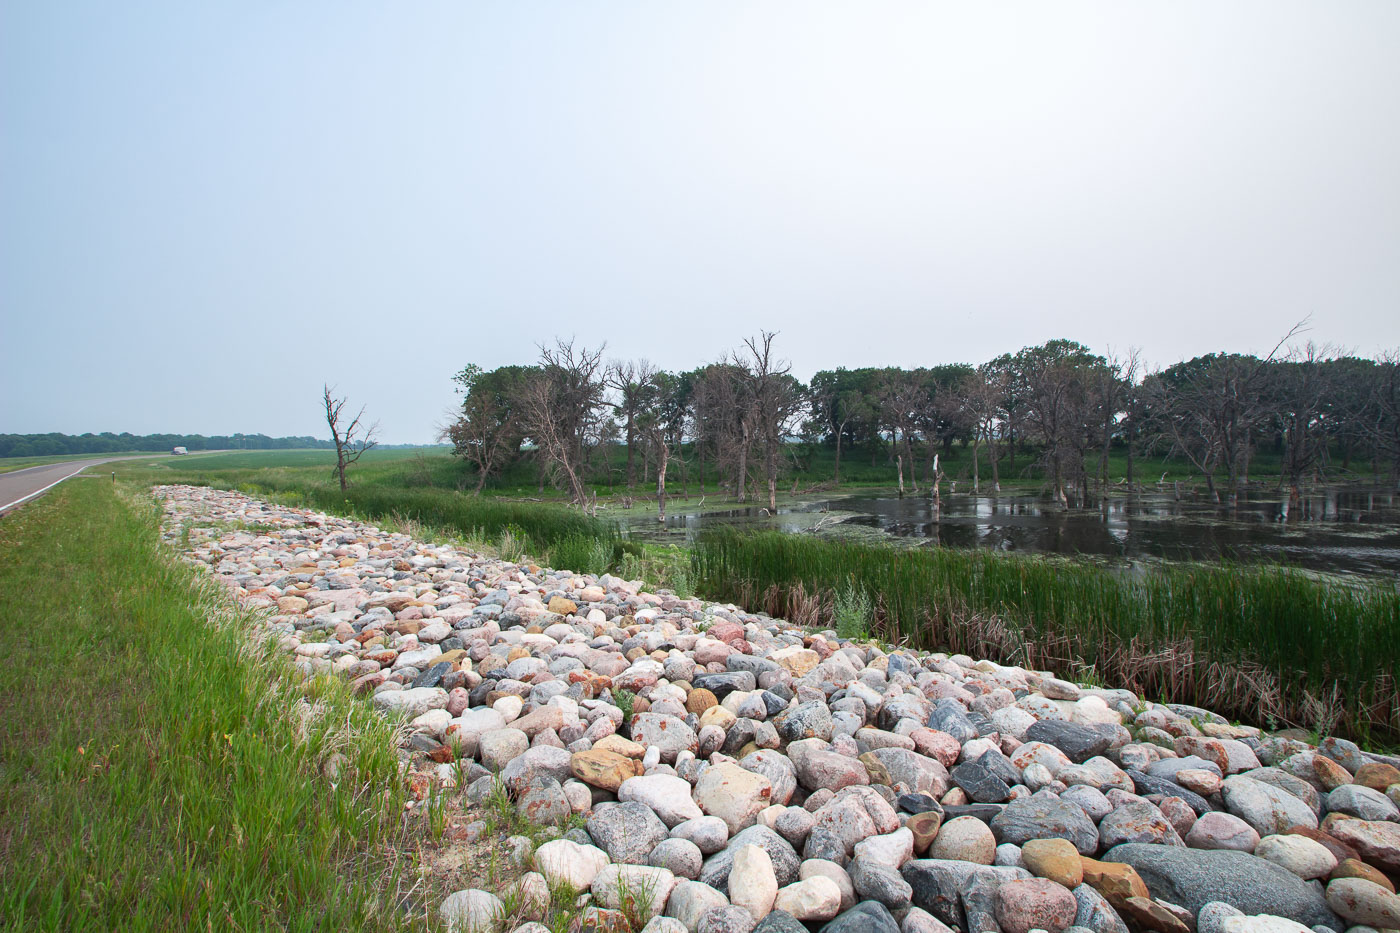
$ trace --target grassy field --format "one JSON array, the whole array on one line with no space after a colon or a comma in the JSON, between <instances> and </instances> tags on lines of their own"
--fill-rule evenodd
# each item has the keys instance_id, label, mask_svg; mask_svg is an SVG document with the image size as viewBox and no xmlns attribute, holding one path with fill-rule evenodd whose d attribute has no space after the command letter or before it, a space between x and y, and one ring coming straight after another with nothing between
<instances>
[{"instance_id":1,"label":"grassy field","mask_svg":"<svg viewBox=\"0 0 1400 933\"><path fill-rule=\"evenodd\" d=\"M832 624L837 596L846 593L868 600L875 610L867 621L882 638L1057 671L1108 686L1129 688L1148 698L1196 704L1261 725L1285 724L1389 743L1400 740L1400 591L1392 584L1338 585L1294 570L1257 566L1181 564L1126 571L1083 562L946 548L908 550L776 533L744 534L722 531L703 534L694 551L697 583L708 597L734 600L805 624Z\"/></svg>"},{"instance_id":2,"label":"grassy field","mask_svg":"<svg viewBox=\"0 0 1400 933\"><path fill-rule=\"evenodd\" d=\"M159 545L155 508L124 503L111 484L71 481L0 522L0 650L7 662L0 671L0 813L0 928L50 930L396 929L407 925L393 898L397 880L377 853L395 831L404 800L390 725L335 680L300 681L276 648L254 649L242 634L250 620L231 610L214 586Z\"/></svg>"}]
</instances>

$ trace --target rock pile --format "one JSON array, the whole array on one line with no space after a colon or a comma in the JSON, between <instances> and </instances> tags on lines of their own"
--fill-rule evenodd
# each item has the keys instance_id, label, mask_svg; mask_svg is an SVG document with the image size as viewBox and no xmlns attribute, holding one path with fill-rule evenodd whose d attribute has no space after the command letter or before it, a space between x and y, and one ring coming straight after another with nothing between
<instances>
[{"instance_id":1,"label":"rock pile","mask_svg":"<svg viewBox=\"0 0 1400 933\"><path fill-rule=\"evenodd\" d=\"M383 711L410 721L409 748L447 784L464 774L469 798L481 800L503 785L517 806L538 824L577 824L539 847L522 885L544 895L565 885L590 896L586 919L596 929L620 930L644 922L648 933L898 933L1152 930L1159 933L1400 929L1400 762L1334 738L1318 744L1235 725L1204 709L1151 703L1125 690L1087 688L1038 672L960 656L913 653L842 641L736 608L648 592L636 582L519 565L386 533L370 526L202 488L164 487L158 492L173 523L223 524L189 537L188 556L208 567L246 603L273 611L267 623L307 671L335 671ZM440 908L451 927L482 932L500 925L502 891L454 893Z\"/></svg>"}]
</instances>

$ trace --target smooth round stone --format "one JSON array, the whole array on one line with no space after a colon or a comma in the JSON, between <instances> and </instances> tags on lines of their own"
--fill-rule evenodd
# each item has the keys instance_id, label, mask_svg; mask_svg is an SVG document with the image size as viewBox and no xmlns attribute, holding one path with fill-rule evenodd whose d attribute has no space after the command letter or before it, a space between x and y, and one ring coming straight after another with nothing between
<instances>
[{"instance_id":1,"label":"smooth round stone","mask_svg":"<svg viewBox=\"0 0 1400 933\"><path fill-rule=\"evenodd\" d=\"M451 933L491 933L504 913L502 902L493 894L482 890L470 889L453 893L444 900L438 910Z\"/></svg>"},{"instance_id":2,"label":"smooth round stone","mask_svg":"<svg viewBox=\"0 0 1400 933\"><path fill-rule=\"evenodd\" d=\"M1301 835L1273 835L1262 838L1254 850L1254 855L1280 865L1306 880L1327 877L1337 865L1337 858L1323 844Z\"/></svg>"},{"instance_id":3,"label":"smooth round stone","mask_svg":"<svg viewBox=\"0 0 1400 933\"><path fill-rule=\"evenodd\" d=\"M928 858L960 860L985 865L992 865L995 859L997 840L987 824L973 817L960 817L945 823L938 832L928 850Z\"/></svg>"},{"instance_id":4,"label":"smooth round stone","mask_svg":"<svg viewBox=\"0 0 1400 933\"><path fill-rule=\"evenodd\" d=\"M1339 915L1354 925L1366 925L1381 929L1400 929L1400 896L1370 881L1358 878L1338 878L1328 884L1326 892L1327 904Z\"/></svg>"},{"instance_id":5,"label":"smooth round stone","mask_svg":"<svg viewBox=\"0 0 1400 933\"><path fill-rule=\"evenodd\" d=\"M1220 849L1253 852L1259 843L1260 837L1256 830L1239 817L1227 813L1212 811L1199 817L1188 832L1184 840L1189 847L1200 849Z\"/></svg>"},{"instance_id":6,"label":"smooth round stone","mask_svg":"<svg viewBox=\"0 0 1400 933\"><path fill-rule=\"evenodd\" d=\"M703 862L704 857L700 849L692 842L682 838L670 837L657 844L648 857L648 864L668 870L677 877L692 880L698 878Z\"/></svg>"},{"instance_id":7,"label":"smooth round stone","mask_svg":"<svg viewBox=\"0 0 1400 933\"><path fill-rule=\"evenodd\" d=\"M672 837L688 840L697 846L702 853L707 856L718 852L724 848L729 838L728 827L722 819L712 816L704 816L679 823L669 832Z\"/></svg>"}]
</instances>

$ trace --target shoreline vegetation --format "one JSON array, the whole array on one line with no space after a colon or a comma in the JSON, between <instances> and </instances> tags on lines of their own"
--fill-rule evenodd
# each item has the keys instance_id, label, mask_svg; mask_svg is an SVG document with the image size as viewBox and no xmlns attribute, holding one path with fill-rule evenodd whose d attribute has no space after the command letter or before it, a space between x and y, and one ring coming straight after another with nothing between
<instances>
[{"instance_id":1,"label":"shoreline vegetation","mask_svg":"<svg viewBox=\"0 0 1400 933\"><path fill-rule=\"evenodd\" d=\"M770 532L707 531L688 549L630 541L617 523L551 502L523 501L459 493L444 475L457 465L447 458L403 456L367 462L344 494L320 466L252 468L244 459L221 471L190 462L170 469L139 465L123 468L132 479L217 486L365 520L433 529L505 556L529 554L546 565L584 572L647 576L655 583L812 625L831 625L839 596L869 602L868 630L881 639L1057 671L1063 676L1129 689L1162 701L1205 706L1263 727L1290 726L1390 746L1400 740L1400 589L1379 580L1338 581L1299 570L1267 565L1155 563L1126 570L1089 561L924 547L915 549Z\"/></svg>"}]
</instances>

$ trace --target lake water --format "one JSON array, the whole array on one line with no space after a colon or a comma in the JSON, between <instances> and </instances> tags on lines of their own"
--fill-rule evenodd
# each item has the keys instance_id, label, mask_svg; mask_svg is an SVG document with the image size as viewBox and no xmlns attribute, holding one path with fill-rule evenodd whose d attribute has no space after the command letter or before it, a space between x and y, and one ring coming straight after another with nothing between
<instances>
[{"instance_id":1,"label":"lake water","mask_svg":"<svg viewBox=\"0 0 1400 933\"><path fill-rule=\"evenodd\" d=\"M1273 490L1250 490L1234 505L1214 504L1205 499L1177 498L1169 491L1113 495L1092 509L1061 510L1042 497L1023 494L980 495L944 493L938 513L926 497L886 498L853 496L807 500L780 507L775 518L756 508L719 508L702 512L672 511L663 532L654 520L634 519L632 533L654 539L693 535L708 525L727 524L827 535L902 538L954 547L979 547L1002 551L1138 559L1270 561L1324 572L1400 576L1400 496L1392 489L1346 487L1320 490L1294 502Z\"/></svg>"}]
</instances>

